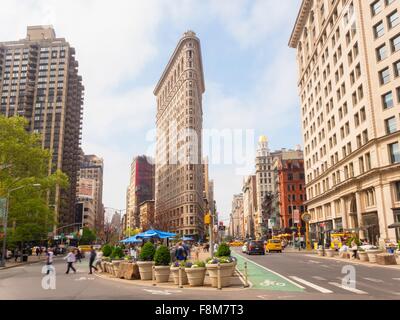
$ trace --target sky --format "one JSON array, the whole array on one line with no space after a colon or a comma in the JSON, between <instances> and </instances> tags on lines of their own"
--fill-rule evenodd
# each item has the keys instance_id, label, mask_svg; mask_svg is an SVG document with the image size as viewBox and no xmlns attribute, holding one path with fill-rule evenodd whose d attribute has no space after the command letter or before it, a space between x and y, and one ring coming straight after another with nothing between
<instances>
[{"instance_id":1,"label":"sky","mask_svg":"<svg viewBox=\"0 0 400 320\"><path fill-rule=\"evenodd\" d=\"M203 127L208 130L243 130L250 142L241 150L247 159L245 167L241 161L217 161L215 154L219 152L205 141L204 155L210 157L210 178L214 180L217 209L222 220L228 222L233 195L241 192L243 177L254 172L255 149L259 135L267 135L271 149L292 148L302 143L295 50L288 47L288 41L302 0L285 0L278 3L273 0L27 0L0 0L0 42L25 38L27 25L53 25L57 36L66 39L76 50L76 55L85 88L85 93L82 148L86 154L96 154L105 160L103 201L106 207L124 209L126 205L126 189L129 183L131 162L134 156L146 154L153 156L156 103L153 91L179 40L185 31L194 30L201 42L206 91L203 98ZM239 141L234 139L235 147Z\"/></svg>"}]
</instances>

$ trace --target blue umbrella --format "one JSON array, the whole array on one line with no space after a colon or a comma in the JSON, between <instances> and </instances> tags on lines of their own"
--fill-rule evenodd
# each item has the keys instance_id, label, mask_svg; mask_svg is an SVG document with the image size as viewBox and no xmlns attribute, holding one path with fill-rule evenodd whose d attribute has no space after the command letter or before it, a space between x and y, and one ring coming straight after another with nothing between
<instances>
[{"instance_id":1,"label":"blue umbrella","mask_svg":"<svg viewBox=\"0 0 400 320\"><path fill-rule=\"evenodd\" d=\"M124 243L139 243L143 241L139 239L138 240L137 236L132 236L134 237L130 237L119 242Z\"/></svg>"},{"instance_id":2,"label":"blue umbrella","mask_svg":"<svg viewBox=\"0 0 400 320\"><path fill-rule=\"evenodd\" d=\"M176 234L157 230L148 230L148 231L141 233L136 236L138 238L158 238L163 239L172 238L176 236Z\"/></svg>"}]
</instances>

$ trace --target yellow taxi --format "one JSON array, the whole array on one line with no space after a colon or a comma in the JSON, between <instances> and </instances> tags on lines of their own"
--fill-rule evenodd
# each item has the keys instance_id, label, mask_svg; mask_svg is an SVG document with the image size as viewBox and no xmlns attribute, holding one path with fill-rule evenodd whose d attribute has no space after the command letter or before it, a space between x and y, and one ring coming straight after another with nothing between
<instances>
[{"instance_id":1,"label":"yellow taxi","mask_svg":"<svg viewBox=\"0 0 400 320\"><path fill-rule=\"evenodd\" d=\"M79 246L78 247L78 248L81 252L83 254L87 252L90 252L91 250L91 245L81 245Z\"/></svg>"},{"instance_id":2,"label":"yellow taxi","mask_svg":"<svg viewBox=\"0 0 400 320\"><path fill-rule=\"evenodd\" d=\"M230 246L233 247L242 247L244 244L244 242L240 241L232 241L231 243L230 241Z\"/></svg>"},{"instance_id":3,"label":"yellow taxi","mask_svg":"<svg viewBox=\"0 0 400 320\"><path fill-rule=\"evenodd\" d=\"M271 252L278 252L282 253L282 245L280 240L276 239L271 239L273 240L268 240L265 245L265 248L268 253Z\"/></svg>"}]
</instances>

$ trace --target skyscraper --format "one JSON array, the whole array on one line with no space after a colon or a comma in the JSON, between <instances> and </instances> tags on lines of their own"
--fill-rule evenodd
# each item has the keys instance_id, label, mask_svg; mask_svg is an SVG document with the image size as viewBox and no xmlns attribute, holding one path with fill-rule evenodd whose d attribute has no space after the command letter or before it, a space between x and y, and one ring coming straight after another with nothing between
<instances>
[{"instance_id":1,"label":"skyscraper","mask_svg":"<svg viewBox=\"0 0 400 320\"><path fill-rule=\"evenodd\" d=\"M202 95L205 91L200 42L193 31L188 31L181 38L160 79L154 91L157 98L157 120L156 174L155 221L158 226L176 232L181 235L195 235L200 237L204 236L204 201L203 196L204 184L202 160Z\"/></svg>"},{"instance_id":2,"label":"skyscraper","mask_svg":"<svg viewBox=\"0 0 400 320\"><path fill-rule=\"evenodd\" d=\"M400 240L400 234L391 226L400 221L400 135L399 127L400 69L400 2L391 0L351 0L319 1L303 0L289 43L290 47L297 49L303 137L306 176L307 206L312 216L311 231L316 237L320 232L332 230L356 231L361 239L367 239L374 244L382 243L386 240Z\"/></svg>"},{"instance_id":3,"label":"skyscraper","mask_svg":"<svg viewBox=\"0 0 400 320\"><path fill-rule=\"evenodd\" d=\"M131 171L130 184L127 190L127 207L126 226L132 229L141 227L140 222L140 204L149 200L154 200L155 171L155 167L152 159L145 156L135 157L131 165Z\"/></svg>"},{"instance_id":4,"label":"skyscraper","mask_svg":"<svg viewBox=\"0 0 400 320\"><path fill-rule=\"evenodd\" d=\"M93 218L94 222L93 225L99 235L104 229L104 208L102 200L103 192L103 176L104 164L103 159L95 155L84 155L82 151L81 157L81 161L79 175L79 185L81 187L77 190L81 191L88 182L93 181L91 184L92 186L91 194L88 193L86 198L84 192L78 192L78 198L82 198L89 199L88 201L92 202L93 212Z\"/></svg>"},{"instance_id":5,"label":"skyscraper","mask_svg":"<svg viewBox=\"0 0 400 320\"><path fill-rule=\"evenodd\" d=\"M29 26L27 30L27 37L20 41L0 42L0 90L1 94L0 113L6 116L24 116L29 122L29 131L42 134L42 147L51 150L53 156L49 169L49 173L59 169L68 175L70 184L67 190L57 189L50 197L49 201L56 209L56 216L60 227L75 223L75 206L77 183L77 176L79 168L79 158L83 104L83 90L82 79L78 72L78 63L75 58L75 49L63 38L56 38L54 29L50 26Z\"/></svg>"}]
</instances>

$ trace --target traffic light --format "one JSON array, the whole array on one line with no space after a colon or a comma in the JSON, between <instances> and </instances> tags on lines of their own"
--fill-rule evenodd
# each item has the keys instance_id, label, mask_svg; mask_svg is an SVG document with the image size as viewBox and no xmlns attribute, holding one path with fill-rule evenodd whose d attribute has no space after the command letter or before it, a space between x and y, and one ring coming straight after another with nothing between
<instances>
[{"instance_id":1,"label":"traffic light","mask_svg":"<svg viewBox=\"0 0 400 320\"><path fill-rule=\"evenodd\" d=\"M204 218L204 222L206 225L210 225L211 223L211 214L209 213L205 215Z\"/></svg>"}]
</instances>

